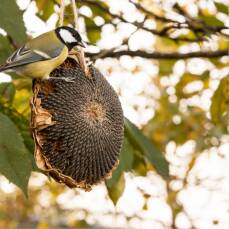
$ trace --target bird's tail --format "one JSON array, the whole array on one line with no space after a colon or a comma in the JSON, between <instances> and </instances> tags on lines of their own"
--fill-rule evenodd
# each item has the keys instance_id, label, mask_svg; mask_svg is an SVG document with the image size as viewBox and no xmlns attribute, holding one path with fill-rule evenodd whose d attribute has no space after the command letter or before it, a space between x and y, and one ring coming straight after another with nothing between
<instances>
[{"instance_id":1,"label":"bird's tail","mask_svg":"<svg viewBox=\"0 0 229 229\"><path fill-rule=\"evenodd\" d=\"M11 68L6 64L4 65L0 65L0 72L6 71L7 70Z\"/></svg>"}]
</instances>

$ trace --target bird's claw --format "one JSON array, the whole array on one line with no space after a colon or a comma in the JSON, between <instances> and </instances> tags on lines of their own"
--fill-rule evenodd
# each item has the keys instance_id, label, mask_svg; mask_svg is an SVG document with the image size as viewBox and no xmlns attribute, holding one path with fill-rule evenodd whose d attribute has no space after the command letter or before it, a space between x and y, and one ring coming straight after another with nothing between
<instances>
[{"instance_id":1,"label":"bird's claw","mask_svg":"<svg viewBox=\"0 0 229 229\"><path fill-rule=\"evenodd\" d=\"M75 81L75 77L70 77L68 78L64 78L63 80L67 82L74 82Z\"/></svg>"},{"instance_id":2,"label":"bird's claw","mask_svg":"<svg viewBox=\"0 0 229 229\"><path fill-rule=\"evenodd\" d=\"M74 82L75 78L76 77L50 77L49 79L53 80L51 79L58 80L62 80L66 82Z\"/></svg>"}]
</instances>

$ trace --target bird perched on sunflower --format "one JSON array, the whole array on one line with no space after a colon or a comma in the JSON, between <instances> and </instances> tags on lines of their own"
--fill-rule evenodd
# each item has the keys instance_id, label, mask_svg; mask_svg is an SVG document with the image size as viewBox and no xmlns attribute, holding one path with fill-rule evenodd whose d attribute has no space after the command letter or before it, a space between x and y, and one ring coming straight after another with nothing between
<instances>
[{"instance_id":1,"label":"bird perched on sunflower","mask_svg":"<svg viewBox=\"0 0 229 229\"><path fill-rule=\"evenodd\" d=\"M10 70L15 71L20 74L31 78L40 79L48 79L51 72L65 61L68 55L69 51L73 48L78 46L85 47L85 46L79 33L74 29L70 27L65 26L61 26L49 32L42 34L26 43L26 44L15 51L6 61L6 63L0 66L0 72ZM67 78L57 78L59 79L70 80Z\"/></svg>"}]
</instances>

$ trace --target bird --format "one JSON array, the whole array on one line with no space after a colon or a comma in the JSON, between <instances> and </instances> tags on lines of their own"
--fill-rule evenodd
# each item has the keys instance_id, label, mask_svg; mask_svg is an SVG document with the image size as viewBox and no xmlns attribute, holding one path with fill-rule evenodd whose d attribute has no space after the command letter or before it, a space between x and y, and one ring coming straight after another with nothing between
<instances>
[{"instance_id":1,"label":"bird","mask_svg":"<svg viewBox=\"0 0 229 229\"><path fill-rule=\"evenodd\" d=\"M39 36L30 40L24 45L18 49L7 59L5 64L0 65L0 72L7 71L14 71L21 75L35 79L49 79L55 77L50 77L51 72L65 61L67 57L69 52L75 47L80 46L85 48L85 45L78 31L70 27L66 26L60 26L53 30L42 34ZM71 81L66 77L57 77L54 79L62 79L66 81Z\"/></svg>"}]
</instances>

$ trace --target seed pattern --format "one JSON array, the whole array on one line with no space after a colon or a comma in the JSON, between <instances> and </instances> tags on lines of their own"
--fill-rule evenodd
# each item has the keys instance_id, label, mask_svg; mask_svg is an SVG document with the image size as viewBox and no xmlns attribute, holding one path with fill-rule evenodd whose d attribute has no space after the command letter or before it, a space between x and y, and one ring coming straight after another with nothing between
<instances>
[{"instance_id":1,"label":"seed pattern","mask_svg":"<svg viewBox=\"0 0 229 229\"><path fill-rule=\"evenodd\" d=\"M76 184L83 183L90 186L99 182L108 176L117 165L119 155L123 139L123 112L117 95L113 89L99 71L95 69L92 65L89 68L91 77L86 77L84 73L77 62L69 58L57 69L52 72L51 77L65 77L74 78L74 82L68 82L61 80L54 79L46 81L35 80L33 88L39 87L38 91L34 90L35 98L41 100L41 107L50 113L55 124L40 130L34 130L34 137L42 138L41 149L41 153L54 171L58 171L58 173L71 178ZM37 114L32 110L32 117ZM52 177L57 178L57 172ZM62 180L59 175L57 180Z\"/></svg>"}]
</instances>

